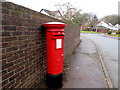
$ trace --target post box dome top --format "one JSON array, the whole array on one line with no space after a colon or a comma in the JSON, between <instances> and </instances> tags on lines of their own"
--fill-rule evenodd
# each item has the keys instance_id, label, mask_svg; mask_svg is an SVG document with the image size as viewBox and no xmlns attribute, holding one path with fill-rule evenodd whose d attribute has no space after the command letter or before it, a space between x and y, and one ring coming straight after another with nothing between
<instances>
[{"instance_id":1,"label":"post box dome top","mask_svg":"<svg viewBox=\"0 0 120 90\"><path fill-rule=\"evenodd\" d=\"M60 28L63 28L67 25L65 23L59 22L47 22L49 23L44 23L43 26L46 27L52 27L55 28L53 27L58 28L56 27Z\"/></svg>"}]
</instances>

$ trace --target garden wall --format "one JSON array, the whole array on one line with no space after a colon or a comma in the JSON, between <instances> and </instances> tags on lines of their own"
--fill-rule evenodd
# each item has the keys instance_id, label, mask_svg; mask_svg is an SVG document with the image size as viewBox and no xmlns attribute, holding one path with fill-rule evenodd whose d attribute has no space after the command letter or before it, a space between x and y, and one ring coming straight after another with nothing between
<instances>
[{"instance_id":1,"label":"garden wall","mask_svg":"<svg viewBox=\"0 0 120 90\"><path fill-rule=\"evenodd\" d=\"M97 32L106 33L110 30L104 29L98 29Z\"/></svg>"},{"instance_id":2,"label":"garden wall","mask_svg":"<svg viewBox=\"0 0 120 90\"><path fill-rule=\"evenodd\" d=\"M1 39L2 41L1 46L2 46L0 50L2 56L0 60L0 65L1 63L2 68L0 72L3 72L0 74L2 78L2 79L0 82L1 83L3 88L37 88L44 87L44 84L46 72L46 36L45 29L44 31L41 27L43 23L54 21L61 21L51 17L47 16L35 11L29 9L22 6L17 5L13 3L7 2L3 2L0 8L2 9L2 13L1 11L0 14L2 17L0 19L2 22L0 26L1 26ZM65 58L72 54L72 51L73 53L75 47L79 44L80 40L80 33L79 26L67 23L67 27L65 29Z\"/></svg>"}]
</instances>

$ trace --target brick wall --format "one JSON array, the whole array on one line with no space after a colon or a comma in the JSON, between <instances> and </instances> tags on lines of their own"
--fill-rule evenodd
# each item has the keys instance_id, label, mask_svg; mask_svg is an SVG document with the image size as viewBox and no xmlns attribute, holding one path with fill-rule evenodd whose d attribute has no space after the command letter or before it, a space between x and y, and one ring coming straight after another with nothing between
<instances>
[{"instance_id":1,"label":"brick wall","mask_svg":"<svg viewBox=\"0 0 120 90\"><path fill-rule=\"evenodd\" d=\"M40 13L21 6L8 2L3 2L2 5L2 11L0 14L2 14L2 30L2 49L2 60L1 58L0 63L2 66L2 87L5 88L33 88L44 87L45 76L46 74L46 37L45 30L42 30L41 28L42 24L47 22L54 21L59 21L59 20L47 16ZM68 57L74 50L74 49L78 44L80 40L79 33L79 27L75 25L69 24L67 22L67 26L65 29L65 57Z\"/></svg>"},{"instance_id":2,"label":"brick wall","mask_svg":"<svg viewBox=\"0 0 120 90\"><path fill-rule=\"evenodd\" d=\"M1 22L2 17L1 12L2 12L2 8L0 7L0 88L1 90L2 84L2 26L1 28L2 20ZM2 5L2 3L0 1L0 5L1 7Z\"/></svg>"},{"instance_id":3,"label":"brick wall","mask_svg":"<svg viewBox=\"0 0 120 90\"><path fill-rule=\"evenodd\" d=\"M104 29L98 29L97 32L106 33L110 30Z\"/></svg>"},{"instance_id":4,"label":"brick wall","mask_svg":"<svg viewBox=\"0 0 120 90\"><path fill-rule=\"evenodd\" d=\"M65 29L65 47L64 45L65 49L65 53L63 54L65 54L65 58L69 57L70 53L71 55L77 45L80 43L80 27L78 25L74 25L69 23L68 25L67 23L67 27Z\"/></svg>"}]
</instances>

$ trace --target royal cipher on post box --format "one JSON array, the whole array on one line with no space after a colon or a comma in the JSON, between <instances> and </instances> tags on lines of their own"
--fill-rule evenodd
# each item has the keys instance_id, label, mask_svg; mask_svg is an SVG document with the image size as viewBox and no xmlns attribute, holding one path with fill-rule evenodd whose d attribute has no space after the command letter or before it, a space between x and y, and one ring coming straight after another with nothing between
<instances>
[{"instance_id":1,"label":"royal cipher on post box","mask_svg":"<svg viewBox=\"0 0 120 90\"><path fill-rule=\"evenodd\" d=\"M64 32L63 28L67 25L66 24L59 22L47 22L49 23L44 23L43 26L45 27L46 31L46 40L47 44L46 42L47 54L47 86L50 87L62 87L62 75L64 63Z\"/></svg>"}]
</instances>

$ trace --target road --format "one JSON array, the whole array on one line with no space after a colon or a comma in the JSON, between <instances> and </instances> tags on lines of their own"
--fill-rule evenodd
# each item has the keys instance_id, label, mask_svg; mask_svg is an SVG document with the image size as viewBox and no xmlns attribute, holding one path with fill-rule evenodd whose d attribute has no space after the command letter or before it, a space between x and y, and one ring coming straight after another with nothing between
<instances>
[{"instance_id":1,"label":"road","mask_svg":"<svg viewBox=\"0 0 120 90\"><path fill-rule=\"evenodd\" d=\"M117 88L118 88L118 44L120 41L120 40L110 38L106 37L105 38L103 34L83 34L82 32L82 36L88 37L90 39L95 43L101 54L107 69L108 69L108 72L109 74L114 87Z\"/></svg>"}]
</instances>

